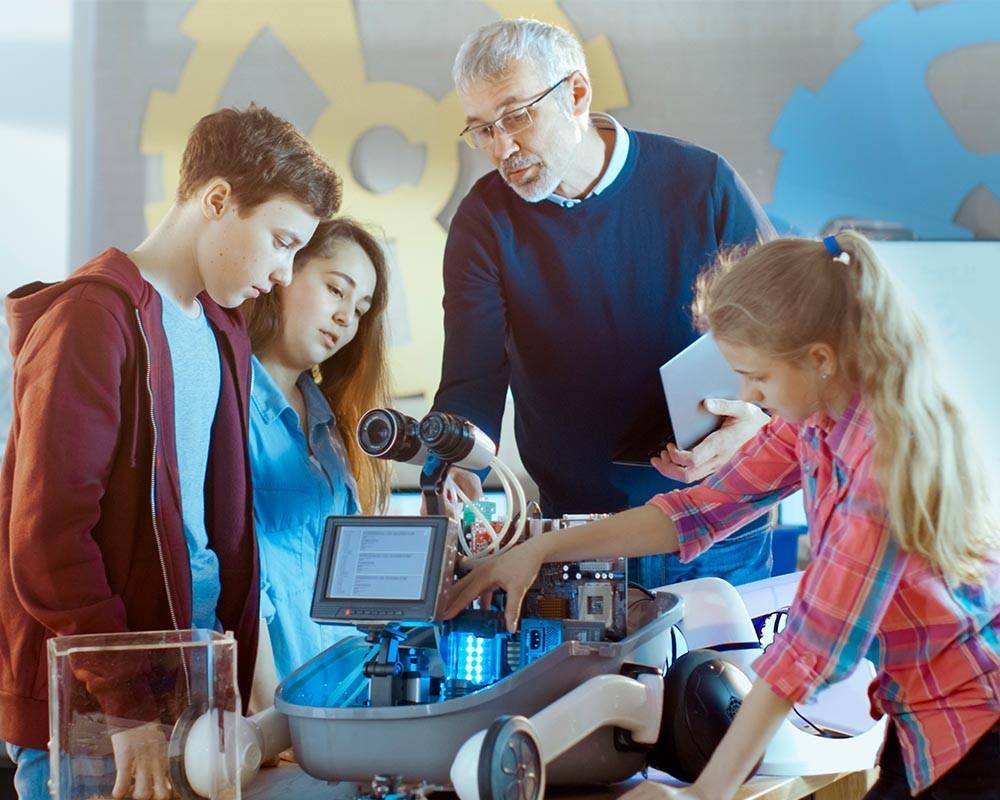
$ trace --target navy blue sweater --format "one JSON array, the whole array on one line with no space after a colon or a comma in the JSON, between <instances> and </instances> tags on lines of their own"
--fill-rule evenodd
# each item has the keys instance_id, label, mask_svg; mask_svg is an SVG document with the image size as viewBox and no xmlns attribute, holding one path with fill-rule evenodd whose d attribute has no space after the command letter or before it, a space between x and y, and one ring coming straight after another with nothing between
<instances>
[{"instance_id":1,"label":"navy blue sweater","mask_svg":"<svg viewBox=\"0 0 1000 800\"><path fill-rule=\"evenodd\" d=\"M666 428L667 418L657 368L697 337L689 315L695 277L722 246L748 242L773 233L765 214L732 167L718 154L673 138L630 130L629 154L620 174L603 192L569 208L550 202L528 203L507 186L495 170L478 181L460 205L450 227L444 262L445 341L442 378L433 407L466 416L497 441L508 384L514 397L516 441L525 466L539 486L544 514L611 512L638 505L676 485L649 467L614 466L612 459L637 426Z\"/></svg>"}]
</instances>

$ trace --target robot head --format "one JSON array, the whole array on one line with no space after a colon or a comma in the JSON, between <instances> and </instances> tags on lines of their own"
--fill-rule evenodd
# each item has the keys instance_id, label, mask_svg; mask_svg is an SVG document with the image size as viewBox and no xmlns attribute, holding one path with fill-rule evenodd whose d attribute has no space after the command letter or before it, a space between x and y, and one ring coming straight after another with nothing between
<instances>
[{"instance_id":1,"label":"robot head","mask_svg":"<svg viewBox=\"0 0 1000 800\"><path fill-rule=\"evenodd\" d=\"M650 756L651 765L681 780L692 782L697 778L726 732L751 687L750 679L733 664L723 660L717 652L710 650L695 650L680 656L669 668L664 678L664 705L659 738Z\"/></svg>"},{"instance_id":2,"label":"robot head","mask_svg":"<svg viewBox=\"0 0 1000 800\"><path fill-rule=\"evenodd\" d=\"M358 422L357 439L363 452L373 457L415 464L424 464L430 452L440 461L470 470L484 469L491 466L496 455L496 446L489 437L467 420L454 414L432 411L419 421L392 408L374 408L365 413Z\"/></svg>"}]
</instances>

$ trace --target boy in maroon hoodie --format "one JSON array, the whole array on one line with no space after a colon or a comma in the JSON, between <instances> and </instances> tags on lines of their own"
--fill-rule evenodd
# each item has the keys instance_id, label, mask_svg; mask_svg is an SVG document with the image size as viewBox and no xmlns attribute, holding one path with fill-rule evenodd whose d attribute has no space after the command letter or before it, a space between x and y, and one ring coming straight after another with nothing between
<instances>
[{"instance_id":1,"label":"boy in maroon hoodie","mask_svg":"<svg viewBox=\"0 0 1000 800\"><path fill-rule=\"evenodd\" d=\"M0 478L0 735L18 766L15 782L22 800L48 797L47 641L51 636L187 628L197 625L235 631L238 642L238 678L243 699L250 696L258 626L258 579L246 441L251 350L236 306L291 279L293 255L309 240L319 220L332 216L340 206L340 182L293 125L254 105L243 111L228 109L208 115L195 126L184 153L176 201L150 236L131 253L109 248L60 283L26 285L6 298L14 373L14 415ZM138 725L115 734L116 797L169 797L163 737L156 725ZM108 716L136 719L137 698L106 689L108 682L93 677L89 687Z\"/></svg>"}]
</instances>

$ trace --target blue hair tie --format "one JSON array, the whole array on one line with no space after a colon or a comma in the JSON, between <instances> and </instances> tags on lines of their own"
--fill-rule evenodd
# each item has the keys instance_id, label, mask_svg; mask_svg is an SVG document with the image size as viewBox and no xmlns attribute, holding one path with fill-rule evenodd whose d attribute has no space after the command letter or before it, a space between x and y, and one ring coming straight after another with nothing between
<instances>
[{"instance_id":1,"label":"blue hair tie","mask_svg":"<svg viewBox=\"0 0 1000 800\"><path fill-rule=\"evenodd\" d=\"M830 235L822 239L823 244L832 257L837 258L844 252L838 243L835 235Z\"/></svg>"}]
</instances>

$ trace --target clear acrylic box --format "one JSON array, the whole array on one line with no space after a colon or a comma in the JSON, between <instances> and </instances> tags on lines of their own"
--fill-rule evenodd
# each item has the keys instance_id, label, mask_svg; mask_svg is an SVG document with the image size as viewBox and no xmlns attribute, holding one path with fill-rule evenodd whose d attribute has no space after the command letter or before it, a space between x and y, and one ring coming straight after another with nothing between
<instances>
[{"instance_id":1,"label":"clear acrylic box","mask_svg":"<svg viewBox=\"0 0 1000 800\"><path fill-rule=\"evenodd\" d=\"M50 789L55 800L98 800L112 797L117 779L129 798L136 794L152 797L202 797L221 800L240 800L239 772L245 755L236 744L240 703L236 677L236 642L231 634L199 629L175 631L57 637L49 641Z\"/></svg>"}]
</instances>

